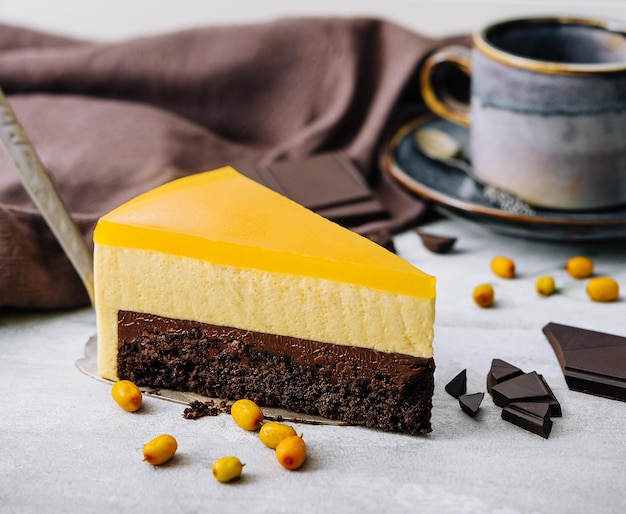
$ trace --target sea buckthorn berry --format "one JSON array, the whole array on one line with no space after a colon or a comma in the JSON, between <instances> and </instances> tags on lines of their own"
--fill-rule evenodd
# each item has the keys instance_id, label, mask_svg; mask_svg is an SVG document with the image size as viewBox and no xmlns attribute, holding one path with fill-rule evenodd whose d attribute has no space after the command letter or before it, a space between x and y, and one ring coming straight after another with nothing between
<instances>
[{"instance_id":1,"label":"sea buckthorn berry","mask_svg":"<svg viewBox=\"0 0 626 514\"><path fill-rule=\"evenodd\" d=\"M613 279L609 277L596 277L589 280L586 287L586 291L588 295L593 301L602 302L611 302L616 300L619 296L619 284Z\"/></svg>"},{"instance_id":2,"label":"sea buckthorn berry","mask_svg":"<svg viewBox=\"0 0 626 514\"><path fill-rule=\"evenodd\" d=\"M576 256L569 259L566 264L565 268L568 273L573 277L579 279L586 278L592 275L594 267L594 263L590 258L582 256Z\"/></svg>"},{"instance_id":3,"label":"sea buckthorn berry","mask_svg":"<svg viewBox=\"0 0 626 514\"><path fill-rule=\"evenodd\" d=\"M495 294L493 287L489 284L480 284L474 288L472 296L474 300L477 305L484 308L489 307L493 304Z\"/></svg>"},{"instance_id":4,"label":"sea buckthorn berry","mask_svg":"<svg viewBox=\"0 0 626 514\"><path fill-rule=\"evenodd\" d=\"M244 465L237 457L233 456L218 458L212 466L212 473L217 480L224 483L237 479L241 476Z\"/></svg>"},{"instance_id":5,"label":"sea buckthorn berry","mask_svg":"<svg viewBox=\"0 0 626 514\"><path fill-rule=\"evenodd\" d=\"M502 278L510 279L515 277L515 264L513 260L507 257L501 256L497 256L492 259L490 267L493 273L498 276Z\"/></svg>"},{"instance_id":6,"label":"sea buckthorn berry","mask_svg":"<svg viewBox=\"0 0 626 514\"><path fill-rule=\"evenodd\" d=\"M126 411L133 412L137 411L142 406L142 394L139 388L132 382L128 380L120 380L112 386L111 392L112 396L118 405Z\"/></svg>"},{"instance_id":7,"label":"sea buckthorn berry","mask_svg":"<svg viewBox=\"0 0 626 514\"><path fill-rule=\"evenodd\" d=\"M554 293L555 289L555 282L553 277L546 275L538 277L535 284L537 293L543 296L549 296Z\"/></svg>"},{"instance_id":8,"label":"sea buckthorn berry","mask_svg":"<svg viewBox=\"0 0 626 514\"><path fill-rule=\"evenodd\" d=\"M173 457L177 450L178 445L176 439L172 436L168 434L163 434L156 437L144 445L143 451L144 461L156 466L165 463Z\"/></svg>"},{"instance_id":9,"label":"sea buckthorn berry","mask_svg":"<svg viewBox=\"0 0 626 514\"><path fill-rule=\"evenodd\" d=\"M262 411L258 405L252 401L247 399L242 399L235 401L231 407L231 415L234 421L243 429L253 431L259 429L263 422L264 416Z\"/></svg>"},{"instance_id":10,"label":"sea buckthorn berry","mask_svg":"<svg viewBox=\"0 0 626 514\"><path fill-rule=\"evenodd\" d=\"M282 440L288 437L297 435L293 427L279 422L267 422L261 428L259 434L260 440L269 448L275 449Z\"/></svg>"},{"instance_id":11,"label":"sea buckthorn berry","mask_svg":"<svg viewBox=\"0 0 626 514\"><path fill-rule=\"evenodd\" d=\"M288 470L295 470L300 468L305 461L307 452L305 443L302 436L294 435L284 439L276 446L276 456L279 463Z\"/></svg>"}]
</instances>

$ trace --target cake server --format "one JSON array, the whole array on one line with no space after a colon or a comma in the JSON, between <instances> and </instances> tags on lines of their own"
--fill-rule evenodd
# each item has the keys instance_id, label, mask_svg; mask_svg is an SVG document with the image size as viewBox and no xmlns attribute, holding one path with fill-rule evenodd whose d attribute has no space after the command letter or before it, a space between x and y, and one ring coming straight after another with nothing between
<instances>
[{"instance_id":1,"label":"cake server","mask_svg":"<svg viewBox=\"0 0 626 514\"><path fill-rule=\"evenodd\" d=\"M54 184L1 89L0 90L0 139L5 152L17 171L27 192L37 207L79 275L87 291L92 304L94 306L93 259L92 254L59 194Z\"/></svg>"}]
</instances>

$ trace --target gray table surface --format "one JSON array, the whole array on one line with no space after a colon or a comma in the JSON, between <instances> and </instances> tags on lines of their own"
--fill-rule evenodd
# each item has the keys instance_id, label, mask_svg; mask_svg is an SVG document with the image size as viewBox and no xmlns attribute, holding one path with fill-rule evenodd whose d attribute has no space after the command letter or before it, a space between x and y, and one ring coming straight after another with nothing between
<instances>
[{"instance_id":1,"label":"gray table surface","mask_svg":"<svg viewBox=\"0 0 626 514\"><path fill-rule=\"evenodd\" d=\"M292 473L279 467L272 451L263 446L256 435L237 428L228 414L188 421L182 417L183 405L147 397L140 413L123 412L111 399L109 385L81 373L75 364L95 330L95 314L89 309L68 312L38 313L8 311L0 312L0 513L80 512L85 513L299 512L548 513L626 512L626 403L569 391L555 356L540 328L552 321L626 336L626 244L600 245L555 244L499 236L460 221L439 220L428 226L431 231L460 237L453 253L442 256L427 252L413 231L396 237L398 254L439 279L435 344L437 368L432 433L421 438L353 427L297 425L308 443L309 457L303 469ZM463 368L468 370L468 392L485 391L485 380L493 357L504 359L527 371L541 372L562 404L563 418L555 418L551 437L546 440L504 421L488 394L476 418L468 417L442 387ZM623 295L617 303L599 304L587 300L583 282L569 278L562 268L568 256L585 253L595 260L597 273L610 275L619 280ZM180 443L177 455L168 465L156 468L142 461L142 444L160 433L172 433ZM213 461L223 455L238 455L246 464L241 481L224 485L215 481L210 471ZM519 275L513 280L498 279L489 272L489 260L497 253L515 258ZM484 281L493 283L498 301L492 309L480 309L471 302L472 287ZM556 277L559 293L547 299L534 292L534 279L545 272Z\"/></svg>"}]
</instances>

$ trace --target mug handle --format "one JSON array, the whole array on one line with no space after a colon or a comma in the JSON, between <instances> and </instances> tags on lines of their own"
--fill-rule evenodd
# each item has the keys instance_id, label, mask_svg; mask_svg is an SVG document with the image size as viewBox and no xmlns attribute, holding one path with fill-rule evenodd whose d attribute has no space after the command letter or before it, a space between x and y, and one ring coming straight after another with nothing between
<instances>
[{"instance_id":1,"label":"mug handle","mask_svg":"<svg viewBox=\"0 0 626 514\"><path fill-rule=\"evenodd\" d=\"M453 45L441 48L425 59L420 74L420 86L423 99L429 109L439 116L469 128L470 122L470 110L469 105L454 98L444 90L436 92L432 80L432 74L435 68L441 64L448 63L457 67L469 77L471 73L471 51L466 47Z\"/></svg>"}]
</instances>

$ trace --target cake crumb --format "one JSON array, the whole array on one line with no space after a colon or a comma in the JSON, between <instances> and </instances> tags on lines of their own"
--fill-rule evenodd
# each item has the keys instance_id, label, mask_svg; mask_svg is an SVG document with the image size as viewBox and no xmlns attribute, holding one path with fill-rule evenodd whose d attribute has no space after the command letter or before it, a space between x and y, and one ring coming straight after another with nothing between
<instances>
[{"instance_id":1,"label":"cake crumb","mask_svg":"<svg viewBox=\"0 0 626 514\"><path fill-rule=\"evenodd\" d=\"M189 406L184 409L183 416L186 419L197 419L206 416L216 416L222 412L226 412L226 402L223 401L217 402L210 400L203 402L196 400L189 404Z\"/></svg>"}]
</instances>

